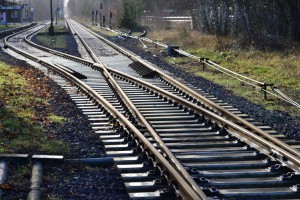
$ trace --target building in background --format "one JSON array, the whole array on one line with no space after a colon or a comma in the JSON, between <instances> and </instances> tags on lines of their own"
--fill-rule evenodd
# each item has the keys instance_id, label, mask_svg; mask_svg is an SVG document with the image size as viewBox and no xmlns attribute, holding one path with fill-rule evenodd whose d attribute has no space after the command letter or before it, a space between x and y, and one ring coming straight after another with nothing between
<instances>
[{"instance_id":1,"label":"building in background","mask_svg":"<svg viewBox=\"0 0 300 200\"><path fill-rule=\"evenodd\" d=\"M24 5L21 5L14 2L16 1L11 2L11 1L4 0L0 0L0 22L1 24L14 23L19 23L23 22L23 16L22 18L24 7Z\"/></svg>"}]
</instances>

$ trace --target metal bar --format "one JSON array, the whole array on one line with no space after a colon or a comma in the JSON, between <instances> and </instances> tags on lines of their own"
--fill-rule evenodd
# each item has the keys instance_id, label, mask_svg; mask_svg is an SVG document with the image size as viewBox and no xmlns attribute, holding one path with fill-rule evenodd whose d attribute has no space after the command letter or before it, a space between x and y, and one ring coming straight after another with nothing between
<instances>
[{"instance_id":1,"label":"metal bar","mask_svg":"<svg viewBox=\"0 0 300 200\"><path fill-rule=\"evenodd\" d=\"M32 171L31 186L31 190L27 196L27 200L40 200L41 198L42 193L41 186L43 182L43 171L42 164L38 162L33 165Z\"/></svg>"},{"instance_id":2,"label":"metal bar","mask_svg":"<svg viewBox=\"0 0 300 200\"><path fill-rule=\"evenodd\" d=\"M143 60L138 56L134 55L120 47L110 41L109 41L101 36L90 31L92 33L97 37L129 57L134 60L137 61L151 69L158 74L163 78L178 87L186 92L196 99L198 100L206 103L211 107L217 110L220 115L215 115L219 117L221 116L225 116L229 119L236 122L241 124L247 128L248 128L259 136L265 138L270 141L279 146L278 147L282 148L282 151L286 152L288 157L292 156L294 161L300 165L300 152L297 150L291 147L273 136L258 128L254 125L239 117L235 115L223 108L219 106L215 103L184 85L180 83L166 74L164 74L157 69L153 67L148 63ZM116 70L110 69L110 71L114 71ZM133 79L135 78L131 77L129 78ZM209 63L210 61L206 62ZM229 122L231 121L226 120Z\"/></svg>"},{"instance_id":3,"label":"metal bar","mask_svg":"<svg viewBox=\"0 0 300 200\"><path fill-rule=\"evenodd\" d=\"M239 117L231 113L225 109L219 106L210 100L204 97L198 93L192 90L184 85L181 84L177 81L166 75L162 73L158 70L146 62L140 59L140 57L132 54L122 48L100 36L90 31L92 33L97 37L129 57L134 60L139 62L144 65L157 72L163 78L178 87L182 89L187 93L191 95L192 97L201 101L208 104L210 108L211 107L217 110L217 112L221 115L215 115L219 117L221 116L225 116L230 120L236 121L237 122L243 125L251 130L259 136L265 138L270 141L279 146L276 148L283 148L280 151L288 157L292 157L295 162L300 164L299 157L300 159L300 155L299 151L291 147L273 136L270 135L264 131L258 128L254 125ZM83 59L79 59L84 62L88 65L92 63ZM68 56L75 60L77 58L73 56L72 56ZM114 71L113 69L109 69L110 71ZM132 79L134 77L127 77ZM258 136L252 135L256 138ZM62 55L68 55L62 53Z\"/></svg>"},{"instance_id":4,"label":"metal bar","mask_svg":"<svg viewBox=\"0 0 300 200\"><path fill-rule=\"evenodd\" d=\"M14 47L10 45L7 41L8 37L5 38L5 42L10 48L19 53L26 56L39 63L54 70L62 76L70 81L71 81L82 89L82 91L92 97L101 105L124 127L131 132L137 139L141 143L150 151L153 157L157 162L161 164L163 170L169 171L169 177L171 182L175 181L177 184L183 198L186 199L207 199L205 198L201 198L194 190L186 180L177 171L166 159L147 139L133 124L113 106L105 99L82 81L58 67L42 60L36 57Z\"/></svg>"},{"instance_id":5,"label":"metal bar","mask_svg":"<svg viewBox=\"0 0 300 200\"><path fill-rule=\"evenodd\" d=\"M159 136L149 123L130 100L123 90L121 88L116 82L107 69L107 66L103 64L93 52L83 39L81 37L79 33L75 30L76 31L78 36L88 50L88 52L92 52L91 53L92 58L100 65L92 65L95 67L100 69L104 72L108 79L121 97L122 99L130 109L130 110L139 121L141 123L142 123L149 132L154 140L159 144L162 149L169 159L169 160L172 164L178 171L191 185L199 196L199 197L203 198L207 198L206 196L195 181L192 178L181 164L165 144L161 139Z\"/></svg>"},{"instance_id":6,"label":"metal bar","mask_svg":"<svg viewBox=\"0 0 300 200\"><path fill-rule=\"evenodd\" d=\"M261 131L261 134L255 134L255 132L252 132L223 117L183 99L169 92L162 90L162 89L134 77L130 77L114 69L109 68L110 71L120 76L131 80L137 83L147 87L156 92L164 95L168 98L198 113L202 113L202 114L216 122L222 127L228 127L230 133L231 132L238 133L250 138L258 144L258 146L264 145L264 149L269 149L269 156L274 152L279 152L285 157L289 159L295 163L291 165L297 165L296 168L300 170L300 153L295 149L291 147L285 143L272 136L251 124L257 131ZM249 143L249 140L244 142ZM251 146L251 141L250 144Z\"/></svg>"},{"instance_id":7,"label":"metal bar","mask_svg":"<svg viewBox=\"0 0 300 200\"><path fill-rule=\"evenodd\" d=\"M75 159L67 159L66 162L70 164L80 164L93 166L104 167L110 167L114 165L114 158L108 157L102 157L100 158L91 158Z\"/></svg>"}]
</instances>

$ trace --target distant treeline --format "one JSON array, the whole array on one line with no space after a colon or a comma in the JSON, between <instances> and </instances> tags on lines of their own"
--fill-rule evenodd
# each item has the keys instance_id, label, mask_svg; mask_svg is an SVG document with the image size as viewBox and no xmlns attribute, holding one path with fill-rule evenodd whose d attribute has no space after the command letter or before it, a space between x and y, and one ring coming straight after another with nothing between
<instances>
[{"instance_id":1,"label":"distant treeline","mask_svg":"<svg viewBox=\"0 0 300 200\"><path fill-rule=\"evenodd\" d=\"M143 0L146 9L153 13L162 13L161 11L169 12L187 10L194 18L199 30L206 33L221 35L235 35L242 34L248 37L263 35L271 37L287 37L291 39L300 41L300 0L191 0L187 1L177 0Z\"/></svg>"},{"instance_id":2,"label":"distant treeline","mask_svg":"<svg viewBox=\"0 0 300 200\"><path fill-rule=\"evenodd\" d=\"M118 17L124 18L124 5L131 9L141 9L140 13L135 10L136 14L164 16L162 15L180 15L185 14L193 16L194 21L199 31L210 34L222 35L226 36L231 35L241 35L250 39L259 36L288 38L292 40L300 41L300 0L190 0L186 1L180 0L101 0L97 1L93 0L69 0L69 7L73 15L90 17L92 10L100 10L100 4L103 4L103 11L111 12ZM133 19L132 16L128 18ZM130 14L133 12L127 12Z\"/></svg>"},{"instance_id":3,"label":"distant treeline","mask_svg":"<svg viewBox=\"0 0 300 200\"><path fill-rule=\"evenodd\" d=\"M288 37L295 40L300 40L300 1L296 0L235 0L231 1L221 0L211 0L213 1L198 0L197 3L198 9L198 13L197 15L203 31L213 33L226 35L231 34L237 34L242 33L249 36L261 34L266 35L281 36Z\"/></svg>"},{"instance_id":4,"label":"distant treeline","mask_svg":"<svg viewBox=\"0 0 300 200\"><path fill-rule=\"evenodd\" d=\"M110 12L114 12L115 10L119 10L122 0L69 0L68 7L70 11L72 16L82 17L86 17L91 18L92 12L92 11L96 11L100 12L101 9L102 13L101 14L105 16L109 15ZM117 15L117 13L113 13L116 15Z\"/></svg>"}]
</instances>

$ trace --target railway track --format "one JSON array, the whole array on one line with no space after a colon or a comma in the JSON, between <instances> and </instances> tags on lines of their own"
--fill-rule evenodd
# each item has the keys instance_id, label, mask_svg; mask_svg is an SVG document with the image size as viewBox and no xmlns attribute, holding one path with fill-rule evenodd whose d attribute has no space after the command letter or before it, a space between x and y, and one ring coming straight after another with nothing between
<instances>
[{"instance_id":1,"label":"railway track","mask_svg":"<svg viewBox=\"0 0 300 200\"><path fill-rule=\"evenodd\" d=\"M178 198L191 199L206 199L210 198L225 199L259 198L270 199L278 198L283 199L295 199L300 197L299 189L299 143L273 131L268 127L259 124L229 105L185 83L181 84L170 76L162 73L158 69L129 52L123 50L101 37L94 34L75 22L70 20L70 28L89 53L86 59L81 59L38 46L28 40L26 45L18 39L36 33L42 26L37 26L35 30L24 31L22 35L16 34L6 40L6 45L18 52L55 71L65 78L58 81L69 93L72 98L89 118L94 129L105 145L107 156L113 157L122 176L128 192L131 198L170 199ZM80 93L74 92L74 87L66 86L66 80L70 81L80 89ZM25 53L24 49L32 55Z\"/></svg>"},{"instance_id":2,"label":"railway track","mask_svg":"<svg viewBox=\"0 0 300 200\"><path fill-rule=\"evenodd\" d=\"M85 65L59 57L54 58L48 53L33 48L29 45L21 43L19 48L24 49L31 54L15 49L14 50L61 74L64 78L69 79L72 83L77 85L81 90L85 91L87 95L74 93L74 89L62 79L57 80L70 94L80 108L82 108L84 113L88 115L96 133L103 134L113 133L118 135L126 141L130 147L125 158L120 157L114 159L124 171L127 167L129 171L146 170L144 174L148 176L148 182L140 185L135 185L135 182L128 182L127 189L132 197L151 196L153 197L168 196L168 198L175 198L179 194L170 186L169 181L175 179L182 188L178 188L183 196L188 196L185 198L199 198L182 178L163 157L143 136L119 111L122 111L122 107L114 95L110 87L106 82L101 72L98 72ZM77 74L81 72L85 74L86 78L84 83L69 74L70 70L66 67L70 66L76 70ZM164 170L171 171L167 182L165 175L160 172ZM108 148L108 155L113 156L120 155L116 149L110 153ZM148 153L143 148L153 149L151 151L152 156L147 156ZM31 34L43 27L38 27L34 30L30 30ZM99 93L110 100L111 104L106 101ZM20 35L14 41L19 42ZM132 165L139 167L133 170ZM29 34L28 32L24 32L24 36ZM151 161L156 158L155 164ZM129 138L139 136L140 137L131 139ZM121 123L121 125L116 125L116 123ZM63 66L59 64L57 63L63 63ZM32 56L33 55L38 55L38 57ZM114 120L118 117L118 121ZM85 60L78 60L82 62Z\"/></svg>"}]
</instances>

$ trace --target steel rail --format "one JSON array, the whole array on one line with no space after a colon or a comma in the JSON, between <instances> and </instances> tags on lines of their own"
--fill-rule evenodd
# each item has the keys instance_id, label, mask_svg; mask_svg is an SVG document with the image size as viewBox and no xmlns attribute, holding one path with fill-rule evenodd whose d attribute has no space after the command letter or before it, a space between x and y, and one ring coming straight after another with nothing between
<instances>
[{"instance_id":1,"label":"steel rail","mask_svg":"<svg viewBox=\"0 0 300 200\"><path fill-rule=\"evenodd\" d=\"M272 151L272 148L269 152L282 153L273 149ZM263 147L259 148L263 150L266 149L270 149L267 147L268 148ZM249 141L247 138L248 142L246 143L250 144L252 143L249 143L253 141ZM243 137L245 141L245 139L243 136L239 138L243 140ZM296 171L298 169L299 172L299 168L297 168L296 167ZM283 156L285 155L283 154L282 154ZM88 63L88 62L87 61L87 63ZM110 69L109 68L109 70L110 70ZM123 74L122 73L122 75L123 75ZM269 153L269 154L270 154L271 153Z\"/></svg>"},{"instance_id":2,"label":"steel rail","mask_svg":"<svg viewBox=\"0 0 300 200\"><path fill-rule=\"evenodd\" d=\"M287 158L292 158L292 161L293 159L295 163L300 163L299 159L300 155L298 151L290 146L265 132L260 129L256 127L252 124L244 120L239 117L234 115L228 111L220 107L220 109L221 109L227 112L232 115L233 118L241 119L241 123L255 132L258 133L264 137L277 145L278 145L276 149L275 147L275 152L281 152L282 156L284 156ZM204 98L206 98L187 87L181 84L177 81L166 75L162 73L163 77L164 77L170 82L176 86L180 86L184 89L186 88L185 92L188 91L195 94L195 96L201 96ZM139 59L139 57L138 56L130 55L132 54L131 53L112 43L113 47L117 48L118 50L123 51L124 54L130 54L129 56L133 59ZM80 61L85 63L88 65L93 65L93 63L85 60L83 59L79 59ZM153 68L151 65L146 62L142 60L141 61L141 63L149 67ZM259 139L259 136L252 133L252 138L256 138ZM119 73L117 71L112 69L108 68L109 71L113 71L117 73ZM98 36L103 39L106 40L106 39L94 33L97 37ZM250 140L246 140L247 143L251 145L251 144ZM76 60L77 58L73 56L71 56L73 60ZM63 54L65 53L56 52L56 54ZM134 79L134 77L128 77L126 78ZM160 72L154 68L155 72ZM119 74L125 76L120 71ZM296 170L300 169L297 165ZM67 54L65 54L66 57L70 56ZM222 122L221 126L225 125ZM106 42L110 43L112 42L108 41ZM285 151L278 150L281 149ZM137 79L137 81L141 81L139 80ZM101 68L98 69L102 70ZM211 100L206 99L209 101ZM214 102L211 103L215 104ZM212 120L214 121L213 117Z\"/></svg>"},{"instance_id":3,"label":"steel rail","mask_svg":"<svg viewBox=\"0 0 300 200\"><path fill-rule=\"evenodd\" d=\"M262 130L251 123L234 114L218 105L200 94L196 92L169 76L163 73L159 70L155 68L150 64L141 59L140 56L137 56L130 52L118 46L112 42L99 35L79 24L82 27L101 40L110 45L125 55L129 57L133 60L138 62L156 72L159 76L169 82L183 91L195 99L205 104L212 109L216 110L216 112L221 116L223 116L230 120L234 121L239 124L243 125L247 129L248 129L274 143L285 150L291 154L294 154L295 158L300 159L300 152L278 139Z\"/></svg>"},{"instance_id":4,"label":"steel rail","mask_svg":"<svg viewBox=\"0 0 300 200\"><path fill-rule=\"evenodd\" d=\"M257 130L257 133L261 134L263 136L276 144L278 148L276 148L275 152L281 152L281 154L287 158L291 157L294 162L296 163L300 163L299 159L300 157L299 152L285 143L272 136L267 133L256 127L252 124L244 120L239 117L234 115L228 111L220 107L220 109L222 109L229 113L238 119L240 118L243 125L248 125L246 124L250 125L245 127L252 129L250 130ZM183 90L184 88L188 89L184 92L188 91L190 91L193 93L197 96L199 95L202 96L189 88L181 84L177 81L168 76L169 75L162 74L164 78L169 78L168 81L175 85L182 86ZM117 46L113 43L112 44L113 46L117 48L121 51L121 50L125 51L124 54L130 54L129 52L122 49L121 47ZM78 59L82 62L87 64L88 65L93 65L93 62L87 61L83 59ZM141 63L148 66L152 68L153 67L146 62L142 60L141 59ZM109 71L115 71L113 72L118 73L121 75L126 76L123 74L115 70L108 68ZM69 55L64 53L56 52L57 56L59 54L65 55L63 56L69 57ZM137 56L132 55L128 57L139 59L139 57ZM258 138L259 140L259 136L252 133L253 137L251 138ZM71 58L76 61L77 57L71 56ZM132 79L136 79L133 77L126 77ZM278 149L286 150L287 151L282 151ZM251 143L246 141L247 143L251 145ZM112 42L108 41L106 42L110 43ZM155 67L153 70L157 71L156 70ZM221 124L222 127L225 124ZM105 40L107 39L103 38L101 38ZM136 81L141 81L137 79ZM39 48L43 48L45 47L41 47ZM98 69L102 70L101 68ZM214 104L216 103L211 102ZM214 121L213 117L212 120ZM98 36L97 33L96 36ZM197 105L196 108L198 108ZM53 51L55 50L50 50Z\"/></svg>"},{"instance_id":5,"label":"steel rail","mask_svg":"<svg viewBox=\"0 0 300 200\"><path fill-rule=\"evenodd\" d=\"M71 23L70 25L73 29L89 53L90 53L93 60L98 63L98 65L94 65L95 68L101 68L107 78L116 90L129 109L138 120L148 131L153 139L158 143L166 157L179 173L182 175L195 191L202 199L206 199L207 197L204 193L199 187L198 185L178 160L165 144L162 140L159 135L153 128L132 102L121 88L118 83L114 80L113 76L109 73L107 69L108 67L99 60L92 50Z\"/></svg>"},{"instance_id":6,"label":"steel rail","mask_svg":"<svg viewBox=\"0 0 300 200\"><path fill-rule=\"evenodd\" d=\"M189 57L209 66L231 77L247 84L250 86L254 86L255 88L259 88L264 92L269 94L279 99L297 107L298 108L300 108L299 104L291 99L291 98L281 94L282 93L274 93L262 88L262 87L265 83L258 81L228 69L221 66L216 63L209 60L202 60L203 58L196 56L193 55L181 49L174 49L174 51L176 51L180 54ZM132 38L137 39L142 42L142 40L151 43L153 43L162 47L167 48L168 46L164 44L157 41L154 41L150 39L145 37L133 36L127 34L120 31L116 31L112 29L103 27L99 28L104 29L118 34L123 36ZM246 81L248 80L253 82L255 83L250 83ZM241 78L245 79L247 80L241 80L243 79Z\"/></svg>"},{"instance_id":7,"label":"steel rail","mask_svg":"<svg viewBox=\"0 0 300 200\"><path fill-rule=\"evenodd\" d=\"M0 35L5 35L16 32L21 31L25 29L27 29L31 27L36 25L36 23L32 23L30 24L24 25L22 26L9 29L1 31L0 30Z\"/></svg>"},{"instance_id":8,"label":"steel rail","mask_svg":"<svg viewBox=\"0 0 300 200\"><path fill-rule=\"evenodd\" d=\"M281 100L291 104L299 108L300 108L300 107L297 103L287 96L285 94L285 96L277 92L280 95L278 95L275 93L271 92L266 89L263 89L259 84L255 84L248 82L247 81L237 77L217 67L216 66L209 63L205 61L202 61L202 62L216 70L221 72L229 76L230 77L234 78L239 81L253 87L273 96ZM272 88L274 92L275 91L276 92L277 91Z\"/></svg>"},{"instance_id":9,"label":"steel rail","mask_svg":"<svg viewBox=\"0 0 300 200\"><path fill-rule=\"evenodd\" d=\"M250 86L254 86L255 88L259 88L263 91L279 99L297 107L298 108L300 108L299 104L291 99L290 97L286 97L279 93L277 94L262 88L262 86L266 83L261 82L238 73L221 66L216 63L209 60L202 60L203 58L196 56L193 55L181 49L174 49L174 51L176 51L180 54L189 57L209 66L231 77L247 84ZM142 38L131 36L126 36L129 37L134 38L140 40L146 41L152 43L153 43L162 47L167 48L168 46L164 44L150 39L145 37L140 37ZM255 83L250 83L246 81L248 80L253 82ZM112 31L114 30L106 29Z\"/></svg>"},{"instance_id":10,"label":"steel rail","mask_svg":"<svg viewBox=\"0 0 300 200\"><path fill-rule=\"evenodd\" d=\"M280 146L263 138L233 122L230 121L206 109L196 105L193 103L179 97L158 87L137 78L124 74L121 72L111 68L108 68L110 72L111 72L120 77L133 81L143 87L146 87L151 90L164 96L170 100L179 104L197 113L201 113L207 117L212 121L217 123L221 127L226 128L229 132L238 134L242 137L239 138L246 140L244 141L250 145L254 144L250 141L254 141L256 144L254 145L260 146L259 150L264 149L268 150L269 156L272 156L273 153L280 153L279 156L281 155L284 157L283 160L278 160L282 163L285 158L287 158L294 162L292 165L296 165L297 170L300 170L300 160L299 156L290 152L286 150ZM250 140L246 139L250 137ZM253 147L256 148L258 147Z\"/></svg>"},{"instance_id":11,"label":"steel rail","mask_svg":"<svg viewBox=\"0 0 300 200\"><path fill-rule=\"evenodd\" d=\"M250 81L254 82L259 85L263 85L264 83L253 79L237 73L233 71L223 67L211 61L208 61L208 63L210 63L215 66L235 75L243 78ZM178 52L178 53L183 55L194 59L199 61L199 62L201 61L201 57L195 56L181 49L175 49L173 50ZM127 36L129 37L137 39L142 40L153 43L162 47L167 48L168 46L159 42L157 42L145 37L141 37ZM122 34L123 35L125 33L120 32L120 34ZM114 31L110 29L109 29L107 30ZM206 63L205 61L204 63Z\"/></svg>"},{"instance_id":12,"label":"steel rail","mask_svg":"<svg viewBox=\"0 0 300 200\"><path fill-rule=\"evenodd\" d=\"M179 191L183 199L189 199L187 200L198 199L206 199L208 198L203 198L196 193L194 188L192 188L189 184L166 159L148 140L131 122L112 105L104 98L96 92L90 87L86 84L63 69L36 57L9 44L7 40L12 37L18 34L17 33L7 37L6 37L4 42L9 48L18 53L53 70L60 75L66 79L72 82L84 92L89 96L93 98L96 102L107 110L127 131L133 133L133 135L143 147L145 151L150 152L156 162L160 163L161 170L169 173L165 175L170 179L171 182L176 182Z\"/></svg>"}]
</instances>

